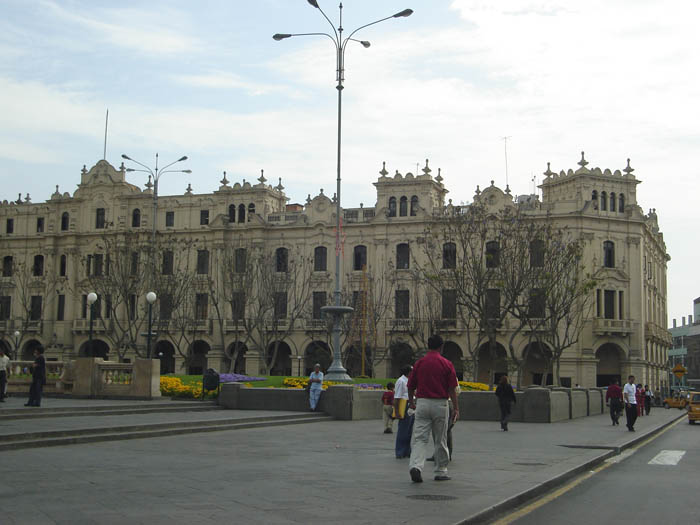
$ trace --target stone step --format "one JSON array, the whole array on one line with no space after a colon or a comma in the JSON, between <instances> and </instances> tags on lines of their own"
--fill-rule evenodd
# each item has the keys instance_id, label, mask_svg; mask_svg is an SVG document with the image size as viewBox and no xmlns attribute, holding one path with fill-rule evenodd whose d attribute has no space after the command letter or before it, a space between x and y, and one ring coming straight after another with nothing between
<instances>
[{"instance_id":1,"label":"stone step","mask_svg":"<svg viewBox=\"0 0 700 525\"><path fill-rule=\"evenodd\" d=\"M76 444L107 441L151 438L193 433L233 430L312 423L330 420L334 419L324 414L294 414L282 416L264 416L207 421L186 421L139 425L129 425L106 428L95 428L75 430L66 430L30 433L10 434L0 436L0 451Z\"/></svg>"},{"instance_id":2,"label":"stone step","mask_svg":"<svg viewBox=\"0 0 700 525\"><path fill-rule=\"evenodd\" d=\"M0 421L9 420L62 417L91 416L122 415L156 413L169 413L197 411L223 410L223 407L211 402L187 402L179 403L174 402L170 403L158 403L141 406L133 405L89 406L43 408L0 409Z\"/></svg>"}]
</instances>

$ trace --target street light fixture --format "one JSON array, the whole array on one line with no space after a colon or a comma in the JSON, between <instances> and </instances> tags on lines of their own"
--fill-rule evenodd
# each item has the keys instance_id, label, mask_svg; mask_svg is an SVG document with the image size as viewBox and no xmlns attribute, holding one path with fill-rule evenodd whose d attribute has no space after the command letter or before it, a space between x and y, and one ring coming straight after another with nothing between
<instances>
[{"instance_id":1,"label":"street light fixture","mask_svg":"<svg viewBox=\"0 0 700 525\"><path fill-rule=\"evenodd\" d=\"M370 48L370 42L357 40L351 37L360 30L392 18L408 17L414 12L410 9L406 9L395 14L358 27L351 32L348 37L343 38L342 14L343 4L339 4L339 23L337 29L319 5L316 0L307 0L309 4L318 10L331 26L333 30L332 34L321 32L292 34L284 33L274 34L272 38L277 42L294 36L326 36L333 41L336 52L336 87L338 95L337 110L337 178L336 201L336 244L334 305L322 307L322 313L333 316L333 329L332 333L333 351L333 361L325 376L328 380L343 381L351 380L346 370L342 365L340 343L341 321L342 316L353 311L351 307L341 305L341 286L340 282L341 270L341 263L340 259L341 247L340 215L341 209L341 150L342 94L344 79L344 57L347 44L351 41L360 43L364 48Z\"/></svg>"},{"instance_id":2,"label":"street light fixture","mask_svg":"<svg viewBox=\"0 0 700 525\"><path fill-rule=\"evenodd\" d=\"M151 249L155 250L156 242L157 211L158 207L158 183L160 178L163 174L175 172L189 174L193 172L189 169L179 170L175 169L169 170L168 168L180 162L188 160L188 156L183 156L177 160L160 168L158 167L159 157L158 153L155 154L155 168L151 169L149 166L124 154L121 155L122 158L139 165L144 169L127 168L126 172L143 172L148 173L153 180L153 206L152 229L152 245ZM155 251L154 250L153 262L153 275L155 275L156 268Z\"/></svg>"},{"instance_id":3,"label":"street light fixture","mask_svg":"<svg viewBox=\"0 0 700 525\"><path fill-rule=\"evenodd\" d=\"M97 294L91 291L87 296L87 302L89 306L89 342L88 346L90 357L94 357L93 348L93 337L92 339L93 331L94 305L98 298Z\"/></svg>"},{"instance_id":4,"label":"street light fixture","mask_svg":"<svg viewBox=\"0 0 700 525\"><path fill-rule=\"evenodd\" d=\"M14 359L17 360L18 356L18 351L21 333L17 330L16 330L13 335L14 335L15 345L15 352Z\"/></svg>"},{"instance_id":5,"label":"street light fixture","mask_svg":"<svg viewBox=\"0 0 700 525\"><path fill-rule=\"evenodd\" d=\"M151 291L146 294L146 299L148 303L148 323L147 346L147 359L151 359L151 347L152 325L152 308L157 298L156 293Z\"/></svg>"}]
</instances>

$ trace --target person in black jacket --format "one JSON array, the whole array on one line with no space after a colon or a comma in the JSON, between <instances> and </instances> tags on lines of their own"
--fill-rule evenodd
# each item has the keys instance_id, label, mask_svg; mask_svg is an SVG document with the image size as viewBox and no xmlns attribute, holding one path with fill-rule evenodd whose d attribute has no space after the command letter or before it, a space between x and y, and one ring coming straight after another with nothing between
<instances>
[{"instance_id":1,"label":"person in black jacket","mask_svg":"<svg viewBox=\"0 0 700 525\"><path fill-rule=\"evenodd\" d=\"M34 350L35 360L31 366L32 374L32 382L29 394L29 399L25 406L33 406L40 407L43 387L46 382L46 366L45 359L43 355L44 351L43 347L39 346Z\"/></svg>"},{"instance_id":2,"label":"person in black jacket","mask_svg":"<svg viewBox=\"0 0 700 525\"><path fill-rule=\"evenodd\" d=\"M507 376L503 375L500 379L498 387L496 389L495 393L498 398L501 415L501 427L503 431L508 431L508 421L511 411L511 403L516 403L516 397L513 389L508 380Z\"/></svg>"}]
</instances>

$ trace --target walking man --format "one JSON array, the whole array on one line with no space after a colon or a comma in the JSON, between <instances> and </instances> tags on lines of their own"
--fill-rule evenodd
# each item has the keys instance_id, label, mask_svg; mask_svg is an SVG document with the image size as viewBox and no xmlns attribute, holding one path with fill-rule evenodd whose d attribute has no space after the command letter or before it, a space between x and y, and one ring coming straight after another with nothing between
<instances>
[{"instance_id":1,"label":"walking man","mask_svg":"<svg viewBox=\"0 0 700 525\"><path fill-rule=\"evenodd\" d=\"M4 402L5 398L5 392L7 384L7 376L9 365L9 358L5 355L4 351L0 346L0 402Z\"/></svg>"},{"instance_id":2,"label":"walking man","mask_svg":"<svg viewBox=\"0 0 700 525\"><path fill-rule=\"evenodd\" d=\"M398 426L395 444L395 454L397 459L409 458L411 454L411 440L414 422L414 415L408 413L408 376L411 372L412 367L406 364L401 370L401 377L397 380L395 385L393 402L394 408L394 415L398 420Z\"/></svg>"},{"instance_id":3,"label":"walking man","mask_svg":"<svg viewBox=\"0 0 700 525\"><path fill-rule=\"evenodd\" d=\"M619 419L623 404L622 390L618 384L618 380L614 379L611 385L608 386L606 394L606 402L609 402L611 421L612 419L612 426L619 425Z\"/></svg>"},{"instance_id":4,"label":"walking man","mask_svg":"<svg viewBox=\"0 0 700 525\"><path fill-rule=\"evenodd\" d=\"M635 378L632 374L628 379L628 383L624 385L623 394L625 405L627 424L628 430L631 432L635 432L634 427L637 417L637 406Z\"/></svg>"},{"instance_id":5,"label":"walking man","mask_svg":"<svg viewBox=\"0 0 700 525\"><path fill-rule=\"evenodd\" d=\"M454 410L454 421L459 420L459 406L456 389L458 384L454 367L451 362L440 355L444 343L440 335L433 335L428 340L428 354L416 362L408 381L409 405L416 410L410 460L410 475L413 482L422 482L422 471L426 458L428 443L431 433L434 437L435 445L434 455L435 465L434 469L436 481L445 481L451 479L447 474L447 466L450 458L447 443L447 432L450 421L448 399L452 399Z\"/></svg>"}]
</instances>

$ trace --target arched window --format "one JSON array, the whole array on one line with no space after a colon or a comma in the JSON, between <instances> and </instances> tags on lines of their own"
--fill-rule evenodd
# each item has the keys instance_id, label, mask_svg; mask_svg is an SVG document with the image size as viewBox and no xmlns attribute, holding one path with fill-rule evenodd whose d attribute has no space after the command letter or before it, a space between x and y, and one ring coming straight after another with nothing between
<instances>
[{"instance_id":1,"label":"arched window","mask_svg":"<svg viewBox=\"0 0 700 525\"><path fill-rule=\"evenodd\" d=\"M228 219L229 223L235 223L236 221L236 208L235 204L230 204L228 208Z\"/></svg>"},{"instance_id":2,"label":"arched window","mask_svg":"<svg viewBox=\"0 0 700 525\"><path fill-rule=\"evenodd\" d=\"M353 270L357 271L361 271L367 264L367 249L365 245L359 245L354 247L353 254Z\"/></svg>"},{"instance_id":3,"label":"arched window","mask_svg":"<svg viewBox=\"0 0 700 525\"><path fill-rule=\"evenodd\" d=\"M625 199L624 194L619 194L618 201L619 199L619 202L618 211L622 213L623 212L625 211Z\"/></svg>"},{"instance_id":4,"label":"arched window","mask_svg":"<svg viewBox=\"0 0 700 525\"><path fill-rule=\"evenodd\" d=\"M394 197L390 197L389 200L389 205L388 216L391 217L395 217L396 215L396 198Z\"/></svg>"},{"instance_id":5,"label":"arched window","mask_svg":"<svg viewBox=\"0 0 700 525\"><path fill-rule=\"evenodd\" d=\"M456 269L456 244L452 242L448 242L443 245L443 269Z\"/></svg>"},{"instance_id":6,"label":"arched window","mask_svg":"<svg viewBox=\"0 0 700 525\"><path fill-rule=\"evenodd\" d=\"M616 196L614 192L611 192L610 195L610 204L609 208L612 212L616 211Z\"/></svg>"},{"instance_id":7,"label":"arched window","mask_svg":"<svg viewBox=\"0 0 700 525\"><path fill-rule=\"evenodd\" d=\"M252 217L255 213L255 205L254 203L250 203L248 206L248 221L250 222Z\"/></svg>"},{"instance_id":8,"label":"arched window","mask_svg":"<svg viewBox=\"0 0 700 525\"><path fill-rule=\"evenodd\" d=\"M314 249L314 271L327 271L327 248L323 246L319 246Z\"/></svg>"},{"instance_id":9,"label":"arched window","mask_svg":"<svg viewBox=\"0 0 700 525\"><path fill-rule=\"evenodd\" d=\"M418 197L414 195L414 196L411 197L410 206L410 216L416 216L418 208Z\"/></svg>"},{"instance_id":10,"label":"arched window","mask_svg":"<svg viewBox=\"0 0 700 525\"><path fill-rule=\"evenodd\" d=\"M544 266L544 260L545 242L539 239L537 239L530 242L530 266L534 268L540 268Z\"/></svg>"},{"instance_id":11,"label":"arched window","mask_svg":"<svg viewBox=\"0 0 700 525\"><path fill-rule=\"evenodd\" d=\"M245 223L245 220L246 208L244 204L240 204L238 207L238 223Z\"/></svg>"},{"instance_id":12,"label":"arched window","mask_svg":"<svg viewBox=\"0 0 700 525\"><path fill-rule=\"evenodd\" d=\"M43 255L35 255L33 264L32 269L33 276L43 276L44 270L44 259Z\"/></svg>"},{"instance_id":13,"label":"arched window","mask_svg":"<svg viewBox=\"0 0 700 525\"><path fill-rule=\"evenodd\" d=\"M69 213L67 212L63 212L61 218L61 231L67 231L69 228Z\"/></svg>"},{"instance_id":14,"label":"arched window","mask_svg":"<svg viewBox=\"0 0 700 525\"><path fill-rule=\"evenodd\" d=\"M403 196L400 198L399 215L402 216L407 216L408 209L408 202L407 197Z\"/></svg>"},{"instance_id":15,"label":"arched window","mask_svg":"<svg viewBox=\"0 0 700 525\"><path fill-rule=\"evenodd\" d=\"M133 210L132 215L132 227L136 227L134 228L140 227L141 223L141 220L140 211L138 208Z\"/></svg>"},{"instance_id":16,"label":"arched window","mask_svg":"<svg viewBox=\"0 0 700 525\"><path fill-rule=\"evenodd\" d=\"M288 252L287 248L281 247L277 249L275 254L276 272L286 273L288 270Z\"/></svg>"},{"instance_id":17,"label":"arched window","mask_svg":"<svg viewBox=\"0 0 700 525\"><path fill-rule=\"evenodd\" d=\"M397 245L396 250L396 269L409 269L410 261L410 251L408 243L402 243Z\"/></svg>"},{"instance_id":18,"label":"arched window","mask_svg":"<svg viewBox=\"0 0 700 525\"><path fill-rule=\"evenodd\" d=\"M615 261L614 242L610 241L606 241L603 243L604 259L604 266L608 268L615 268Z\"/></svg>"},{"instance_id":19,"label":"arched window","mask_svg":"<svg viewBox=\"0 0 700 525\"><path fill-rule=\"evenodd\" d=\"M64 254L60 256L59 271L59 275L62 277L66 276L67 266L67 258L65 254Z\"/></svg>"},{"instance_id":20,"label":"arched window","mask_svg":"<svg viewBox=\"0 0 700 525\"><path fill-rule=\"evenodd\" d=\"M486 268L495 268L499 266L500 253L500 249L498 241L490 241L486 243Z\"/></svg>"},{"instance_id":21,"label":"arched window","mask_svg":"<svg viewBox=\"0 0 700 525\"><path fill-rule=\"evenodd\" d=\"M597 190L593 190L591 200L595 202L593 203L597 203L598 199L598 194Z\"/></svg>"},{"instance_id":22,"label":"arched window","mask_svg":"<svg viewBox=\"0 0 700 525\"><path fill-rule=\"evenodd\" d=\"M13 274L13 257L11 256L5 256L3 259L3 266L2 271L3 269L2 276L5 277L11 277Z\"/></svg>"},{"instance_id":23,"label":"arched window","mask_svg":"<svg viewBox=\"0 0 700 525\"><path fill-rule=\"evenodd\" d=\"M600 201L600 208L603 212L607 210L607 194L604 190L600 195L601 196Z\"/></svg>"}]
</instances>

